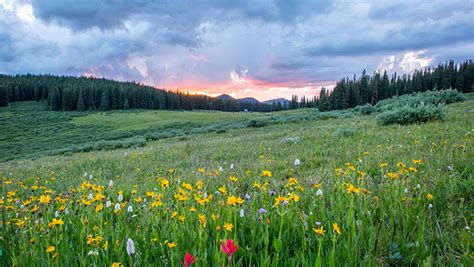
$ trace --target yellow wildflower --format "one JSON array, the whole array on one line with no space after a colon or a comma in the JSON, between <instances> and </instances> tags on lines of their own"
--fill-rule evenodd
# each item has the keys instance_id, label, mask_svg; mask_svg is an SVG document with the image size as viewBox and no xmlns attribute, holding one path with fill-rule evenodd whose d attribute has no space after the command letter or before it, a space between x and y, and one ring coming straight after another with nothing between
<instances>
[{"instance_id":1,"label":"yellow wildflower","mask_svg":"<svg viewBox=\"0 0 474 267\"><path fill-rule=\"evenodd\" d=\"M50 246L46 249L46 253L51 253L55 251L55 246Z\"/></svg>"},{"instance_id":2,"label":"yellow wildflower","mask_svg":"<svg viewBox=\"0 0 474 267\"><path fill-rule=\"evenodd\" d=\"M166 179L162 179L161 182L161 186L166 189L169 187L169 181Z\"/></svg>"},{"instance_id":3,"label":"yellow wildflower","mask_svg":"<svg viewBox=\"0 0 474 267\"><path fill-rule=\"evenodd\" d=\"M171 249L172 249L177 246L177 243L175 242L171 242L167 243L168 248Z\"/></svg>"},{"instance_id":4,"label":"yellow wildflower","mask_svg":"<svg viewBox=\"0 0 474 267\"><path fill-rule=\"evenodd\" d=\"M41 195L39 201L41 202L39 203L46 204L50 203L51 199L52 198L48 195Z\"/></svg>"},{"instance_id":5,"label":"yellow wildflower","mask_svg":"<svg viewBox=\"0 0 474 267\"><path fill-rule=\"evenodd\" d=\"M57 225L60 226L58 225L63 225L64 223L65 222L61 219L59 219L53 218L51 222L48 224L49 228L52 228Z\"/></svg>"},{"instance_id":6,"label":"yellow wildflower","mask_svg":"<svg viewBox=\"0 0 474 267\"><path fill-rule=\"evenodd\" d=\"M244 202L244 200L242 198L233 196L229 196L227 199L227 204L230 205L236 206L238 204L243 204Z\"/></svg>"},{"instance_id":7,"label":"yellow wildflower","mask_svg":"<svg viewBox=\"0 0 474 267\"><path fill-rule=\"evenodd\" d=\"M224 228L228 231L233 231L231 230L235 227L234 226L232 223L224 223Z\"/></svg>"},{"instance_id":8,"label":"yellow wildflower","mask_svg":"<svg viewBox=\"0 0 474 267\"><path fill-rule=\"evenodd\" d=\"M102 211L103 209L103 204L102 203L100 204L96 207L96 212L98 213Z\"/></svg>"},{"instance_id":9,"label":"yellow wildflower","mask_svg":"<svg viewBox=\"0 0 474 267\"><path fill-rule=\"evenodd\" d=\"M227 188L224 186L222 186L218 188L218 191L224 195L228 194L227 193Z\"/></svg>"},{"instance_id":10,"label":"yellow wildflower","mask_svg":"<svg viewBox=\"0 0 474 267\"><path fill-rule=\"evenodd\" d=\"M207 223L206 216L203 214L199 214L199 220L202 226L205 227L206 227Z\"/></svg>"},{"instance_id":11,"label":"yellow wildflower","mask_svg":"<svg viewBox=\"0 0 474 267\"><path fill-rule=\"evenodd\" d=\"M321 228L312 228L313 231L317 234L321 236L324 236L325 235L325 231L323 226L319 227Z\"/></svg>"},{"instance_id":12,"label":"yellow wildflower","mask_svg":"<svg viewBox=\"0 0 474 267\"><path fill-rule=\"evenodd\" d=\"M333 231L338 234L340 235L341 233L341 231L337 223L333 223L332 225L333 227Z\"/></svg>"}]
</instances>

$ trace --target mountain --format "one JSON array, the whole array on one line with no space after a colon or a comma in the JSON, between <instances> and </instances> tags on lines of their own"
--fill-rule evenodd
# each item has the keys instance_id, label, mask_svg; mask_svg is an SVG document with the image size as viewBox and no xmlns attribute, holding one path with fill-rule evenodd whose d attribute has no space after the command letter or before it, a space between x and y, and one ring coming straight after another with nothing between
<instances>
[{"instance_id":1,"label":"mountain","mask_svg":"<svg viewBox=\"0 0 474 267\"><path fill-rule=\"evenodd\" d=\"M252 97L245 97L247 98L243 98L237 99L238 102L245 103L249 103L253 104L260 103L258 100Z\"/></svg>"},{"instance_id":2,"label":"mountain","mask_svg":"<svg viewBox=\"0 0 474 267\"><path fill-rule=\"evenodd\" d=\"M262 103L272 105L273 103L277 104L279 103L283 106L288 106L290 103L290 101L284 98L276 98L278 99L273 99L262 102Z\"/></svg>"},{"instance_id":3,"label":"mountain","mask_svg":"<svg viewBox=\"0 0 474 267\"><path fill-rule=\"evenodd\" d=\"M231 100L235 100L233 97L227 94L222 94L216 97L216 98L224 101Z\"/></svg>"}]
</instances>

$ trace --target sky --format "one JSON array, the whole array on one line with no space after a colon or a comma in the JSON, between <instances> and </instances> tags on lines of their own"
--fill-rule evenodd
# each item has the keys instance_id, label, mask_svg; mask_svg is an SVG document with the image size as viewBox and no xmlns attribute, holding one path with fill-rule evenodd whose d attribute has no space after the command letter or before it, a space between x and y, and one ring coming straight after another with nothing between
<instances>
[{"instance_id":1,"label":"sky","mask_svg":"<svg viewBox=\"0 0 474 267\"><path fill-rule=\"evenodd\" d=\"M450 59L461 61L474 58L474 0L418 1L371 0L367 1L327 0L261 0L257 1L205 0L165 0L159 1L137 0L0 0L0 73L13 74L29 73L103 77L116 80L135 81L161 88L214 95L225 93L237 98L252 97L262 100L284 97L290 99L292 94L311 96L317 95L322 86L331 88L339 79L361 73L365 68L369 73L380 70L410 74L414 69L436 65Z\"/></svg>"}]
</instances>

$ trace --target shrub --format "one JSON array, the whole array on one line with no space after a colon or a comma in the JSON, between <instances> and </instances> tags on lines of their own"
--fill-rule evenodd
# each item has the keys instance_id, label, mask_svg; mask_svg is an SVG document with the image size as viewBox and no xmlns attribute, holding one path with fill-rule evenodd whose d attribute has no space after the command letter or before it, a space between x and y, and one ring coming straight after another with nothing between
<instances>
[{"instance_id":1,"label":"shrub","mask_svg":"<svg viewBox=\"0 0 474 267\"><path fill-rule=\"evenodd\" d=\"M333 138L336 138L353 136L357 135L359 131L359 129L354 127L340 127L342 128L337 128L335 132L332 135Z\"/></svg>"},{"instance_id":2,"label":"shrub","mask_svg":"<svg viewBox=\"0 0 474 267\"><path fill-rule=\"evenodd\" d=\"M420 123L439 120L444 120L445 116L443 109L443 105L426 104L422 103L417 106L406 106L392 110L388 111L382 113L376 117L377 123L383 125L395 124L399 124L403 125L415 123Z\"/></svg>"},{"instance_id":3,"label":"shrub","mask_svg":"<svg viewBox=\"0 0 474 267\"><path fill-rule=\"evenodd\" d=\"M361 115L368 115L372 114L375 110L373 106L372 105L368 103L363 106L361 106L359 111Z\"/></svg>"},{"instance_id":4,"label":"shrub","mask_svg":"<svg viewBox=\"0 0 474 267\"><path fill-rule=\"evenodd\" d=\"M396 109L401 108L406 106L415 107L423 103L426 104L438 105L439 104L448 104L458 102L465 100L465 98L459 91L451 89L446 90L432 91L420 92L407 95L398 96L383 100L379 102L375 105L375 109L379 112L383 112Z\"/></svg>"},{"instance_id":5,"label":"shrub","mask_svg":"<svg viewBox=\"0 0 474 267\"><path fill-rule=\"evenodd\" d=\"M354 116L354 113L350 110L334 110L336 111L331 111L323 112L319 113L319 119L324 120L328 119L343 118L349 118Z\"/></svg>"},{"instance_id":6,"label":"shrub","mask_svg":"<svg viewBox=\"0 0 474 267\"><path fill-rule=\"evenodd\" d=\"M268 121L262 120L250 120L247 125L247 127L252 127L257 128L266 126L270 123Z\"/></svg>"}]
</instances>

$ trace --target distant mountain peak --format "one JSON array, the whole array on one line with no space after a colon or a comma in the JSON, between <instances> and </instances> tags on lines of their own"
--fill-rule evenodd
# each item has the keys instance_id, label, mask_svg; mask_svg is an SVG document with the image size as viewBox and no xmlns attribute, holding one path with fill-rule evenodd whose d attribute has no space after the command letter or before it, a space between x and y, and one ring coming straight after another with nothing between
<instances>
[{"instance_id":1,"label":"distant mountain peak","mask_svg":"<svg viewBox=\"0 0 474 267\"><path fill-rule=\"evenodd\" d=\"M252 97L247 97L243 98L237 99L238 102L247 103L261 103L258 100Z\"/></svg>"},{"instance_id":2,"label":"distant mountain peak","mask_svg":"<svg viewBox=\"0 0 474 267\"><path fill-rule=\"evenodd\" d=\"M222 94L216 97L217 98L221 100L235 100L233 97L227 94Z\"/></svg>"}]
</instances>

